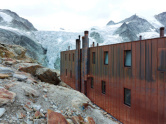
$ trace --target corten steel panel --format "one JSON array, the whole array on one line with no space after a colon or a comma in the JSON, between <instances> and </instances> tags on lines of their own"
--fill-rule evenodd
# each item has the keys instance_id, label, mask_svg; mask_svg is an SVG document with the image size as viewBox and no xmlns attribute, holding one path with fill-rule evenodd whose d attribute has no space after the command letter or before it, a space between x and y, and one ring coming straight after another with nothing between
<instances>
[{"instance_id":1,"label":"corten steel panel","mask_svg":"<svg viewBox=\"0 0 166 124\"><path fill-rule=\"evenodd\" d=\"M128 124L159 124L166 123L166 79L166 71L158 71L158 53L159 49L166 49L166 38L157 38L155 39L145 40L119 44L103 46L95 47L90 48L90 71L88 75L94 78L94 89L91 88L90 81L88 81L88 96L93 102L99 106L104 109L122 122ZM132 67L124 67L124 50L132 50ZM131 105L130 107L124 104L124 88L131 89ZM104 65L104 51L108 50L109 56L109 61L108 65ZM101 89L101 82L102 80L106 81L106 93L107 94L103 95ZM95 50L96 54L96 60L94 66L91 61L92 54ZM67 62L60 62L66 66L64 67L60 67L64 70L60 71L65 75L65 69L70 67L67 67ZM65 53L63 53L62 61L64 61L65 57ZM68 77L62 76L67 82Z\"/></svg>"},{"instance_id":2,"label":"corten steel panel","mask_svg":"<svg viewBox=\"0 0 166 124\"><path fill-rule=\"evenodd\" d=\"M158 76L157 74L158 78L158 96L159 94L158 99L158 112L159 110L158 117L158 123L164 123L164 108L163 110L164 104L164 94L165 88L164 90L165 86L163 85L166 85L162 82L164 82L164 72L162 72L158 71ZM163 39L158 39L158 49L161 48L165 47L165 41L164 43Z\"/></svg>"}]
</instances>

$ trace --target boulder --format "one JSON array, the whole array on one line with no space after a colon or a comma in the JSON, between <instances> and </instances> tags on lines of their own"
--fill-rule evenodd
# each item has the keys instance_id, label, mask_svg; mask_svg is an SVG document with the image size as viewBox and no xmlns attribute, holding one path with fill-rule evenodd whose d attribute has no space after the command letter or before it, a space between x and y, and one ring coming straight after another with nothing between
<instances>
[{"instance_id":1,"label":"boulder","mask_svg":"<svg viewBox=\"0 0 166 124\"><path fill-rule=\"evenodd\" d=\"M14 72L11 68L5 67L0 67L0 73L4 74L8 74L12 75Z\"/></svg>"},{"instance_id":2,"label":"boulder","mask_svg":"<svg viewBox=\"0 0 166 124\"><path fill-rule=\"evenodd\" d=\"M47 68L38 68L36 71L36 75L38 78L39 79L43 82L46 82L52 84L58 85L60 81L60 79L59 79L55 70Z\"/></svg>"},{"instance_id":3,"label":"boulder","mask_svg":"<svg viewBox=\"0 0 166 124\"><path fill-rule=\"evenodd\" d=\"M39 68L42 68L42 66L36 63L19 63L14 66L14 67L20 71L23 71L31 74L34 75L36 74L36 70Z\"/></svg>"},{"instance_id":4,"label":"boulder","mask_svg":"<svg viewBox=\"0 0 166 124\"><path fill-rule=\"evenodd\" d=\"M39 92L30 87L25 86L21 87L23 88L26 96L38 97L39 96Z\"/></svg>"},{"instance_id":5,"label":"boulder","mask_svg":"<svg viewBox=\"0 0 166 124\"><path fill-rule=\"evenodd\" d=\"M3 106L1 105L11 102L9 103L13 103L15 99L16 95L14 92L9 91L2 87L0 87L0 106Z\"/></svg>"},{"instance_id":6,"label":"boulder","mask_svg":"<svg viewBox=\"0 0 166 124\"><path fill-rule=\"evenodd\" d=\"M68 124L67 120L66 120L62 114L55 112L49 109L48 108L47 115L47 124Z\"/></svg>"},{"instance_id":7,"label":"boulder","mask_svg":"<svg viewBox=\"0 0 166 124\"><path fill-rule=\"evenodd\" d=\"M4 108L0 108L0 118L6 111L6 109Z\"/></svg>"},{"instance_id":8,"label":"boulder","mask_svg":"<svg viewBox=\"0 0 166 124\"><path fill-rule=\"evenodd\" d=\"M0 79L4 79L9 77L9 75L5 74L1 74L0 72Z\"/></svg>"},{"instance_id":9,"label":"boulder","mask_svg":"<svg viewBox=\"0 0 166 124\"><path fill-rule=\"evenodd\" d=\"M16 77L18 81L23 81L27 80L27 77L25 75L15 74L13 76L15 79Z\"/></svg>"},{"instance_id":10,"label":"boulder","mask_svg":"<svg viewBox=\"0 0 166 124\"><path fill-rule=\"evenodd\" d=\"M87 123L88 124L95 124L95 122L93 118L91 117L86 117L85 119Z\"/></svg>"},{"instance_id":11,"label":"boulder","mask_svg":"<svg viewBox=\"0 0 166 124\"><path fill-rule=\"evenodd\" d=\"M74 116L73 115L72 120L74 123L75 124L80 124L84 123L84 119L80 116Z\"/></svg>"}]
</instances>

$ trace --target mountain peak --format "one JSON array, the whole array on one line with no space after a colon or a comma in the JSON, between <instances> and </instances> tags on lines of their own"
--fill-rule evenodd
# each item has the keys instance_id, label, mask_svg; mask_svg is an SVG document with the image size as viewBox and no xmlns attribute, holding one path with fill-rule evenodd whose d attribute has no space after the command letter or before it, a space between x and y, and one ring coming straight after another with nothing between
<instances>
[{"instance_id":1,"label":"mountain peak","mask_svg":"<svg viewBox=\"0 0 166 124\"><path fill-rule=\"evenodd\" d=\"M107 25L115 25L116 23L115 22L111 20L111 21L108 22Z\"/></svg>"}]
</instances>

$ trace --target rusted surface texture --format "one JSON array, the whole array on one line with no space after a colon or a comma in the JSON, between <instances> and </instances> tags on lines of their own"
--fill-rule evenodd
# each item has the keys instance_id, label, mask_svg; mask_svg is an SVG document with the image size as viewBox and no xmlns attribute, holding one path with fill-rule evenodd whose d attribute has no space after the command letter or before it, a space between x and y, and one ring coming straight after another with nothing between
<instances>
[{"instance_id":1,"label":"rusted surface texture","mask_svg":"<svg viewBox=\"0 0 166 124\"><path fill-rule=\"evenodd\" d=\"M89 48L89 55L90 55L88 60L90 64L89 67L89 72L87 78L87 95L91 100L93 102L125 124L162 124L166 123L166 37L161 37L163 38L158 38L138 41L116 44L103 46L93 47ZM68 51L60 53L63 54L62 61L62 70L61 79L70 85L75 82L69 82L69 77L65 77L65 68L70 68L70 66L73 66L71 62L69 66L68 62L63 60L66 53L68 54L75 51ZM131 106L124 104L124 88L131 89ZM131 67L125 67L124 64L125 59L124 54L125 50L131 50ZM104 64L104 52L108 50L108 64ZM105 94L102 93L102 81L106 81L106 90ZM95 52L95 64L93 64L92 60L92 53ZM91 88L91 78L93 78L94 84L93 88Z\"/></svg>"}]
</instances>

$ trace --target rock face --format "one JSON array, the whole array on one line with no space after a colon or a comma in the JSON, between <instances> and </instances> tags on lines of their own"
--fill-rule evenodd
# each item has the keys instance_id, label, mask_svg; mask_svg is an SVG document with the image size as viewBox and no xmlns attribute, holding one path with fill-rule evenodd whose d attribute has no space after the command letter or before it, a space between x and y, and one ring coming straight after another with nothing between
<instances>
[{"instance_id":1,"label":"rock face","mask_svg":"<svg viewBox=\"0 0 166 124\"><path fill-rule=\"evenodd\" d=\"M30 87L23 86L22 88L23 88L26 96L38 97L39 96L39 92Z\"/></svg>"},{"instance_id":2,"label":"rock face","mask_svg":"<svg viewBox=\"0 0 166 124\"><path fill-rule=\"evenodd\" d=\"M134 15L118 23L124 23L113 33L115 34L119 34L119 36L121 36L123 40L123 42L135 41L139 39L138 38L137 34L144 32L149 32L147 31L155 30L157 31L154 26L153 26L146 20L137 16L138 15Z\"/></svg>"},{"instance_id":3,"label":"rock face","mask_svg":"<svg viewBox=\"0 0 166 124\"><path fill-rule=\"evenodd\" d=\"M103 39L102 35L99 35L101 34L95 31L90 33L90 37L91 37L97 41L95 42L102 43L104 42L104 37Z\"/></svg>"},{"instance_id":4,"label":"rock face","mask_svg":"<svg viewBox=\"0 0 166 124\"><path fill-rule=\"evenodd\" d=\"M39 79L44 82L46 82L57 85L59 84L60 80L57 75L56 71L52 69L46 68L38 68L36 71L36 75L38 78Z\"/></svg>"},{"instance_id":5,"label":"rock face","mask_svg":"<svg viewBox=\"0 0 166 124\"><path fill-rule=\"evenodd\" d=\"M67 120L64 118L62 114L55 112L49 109L48 108L47 115L47 124L68 124Z\"/></svg>"},{"instance_id":6,"label":"rock face","mask_svg":"<svg viewBox=\"0 0 166 124\"><path fill-rule=\"evenodd\" d=\"M4 104L11 102L11 103L14 102L16 95L14 92L11 92L1 87L0 88L0 106L2 106Z\"/></svg>"},{"instance_id":7,"label":"rock face","mask_svg":"<svg viewBox=\"0 0 166 124\"><path fill-rule=\"evenodd\" d=\"M166 29L166 12L162 12L164 13L161 13L157 15L155 15L155 17L159 22L165 26Z\"/></svg>"},{"instance_id":8,"label":"rock face","mask_svg":"<svg viewBox=\"0 0 166 124\"><path fill-rule=\"evenodd\" d=\"M38 43L34 41L28 37L18 33L14 32L4 29L0 29L0 42L6 44L15 45L13 44L19 45L27 49L27 53L26 54L30 57L36 60L42 64L42 65L46 66L46 58L45 53L46 55L46 50ZM19 49L15 48L15 50L19 55Z\"/></svg>"},{"instance_id":9,"label":"rock face","mask_svg":"<svg viewBox=\"0 0 166 124\"><path fill-rule=\"evenodd\" d=\"M37 29L35 29L33 25L27 20L18 16L16 13L6 9L0 9L0 25L11 27L16 28L21 30L30 31L37 31Z\"/></svg>"}]
</instances>

